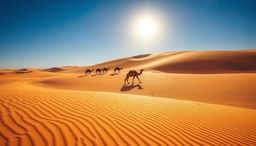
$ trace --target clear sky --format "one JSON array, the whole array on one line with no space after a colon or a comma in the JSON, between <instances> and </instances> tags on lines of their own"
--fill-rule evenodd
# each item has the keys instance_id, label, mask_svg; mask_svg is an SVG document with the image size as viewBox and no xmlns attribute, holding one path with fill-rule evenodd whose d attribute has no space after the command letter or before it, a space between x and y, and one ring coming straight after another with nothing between
<instances>
[{"instance_id":1,"label":"clear sky","mask_svg":"<svg viewBox=\"0 0 256 146\"><path fill-rule=\"evenodd\" d=\"M256 0L92 0L84 1L74 0L70 1L60 0L0 0L0 68L24 68L28 67L45 68L59 66L75 65L79 66L97 64L109 60L140 54L187 50L223 50L256 49ZM131 29L136 17L146 11L153 14L159 23L158 27L161 29L153 40L142 41L134 35Z\"/></svg>"}]
</instances>

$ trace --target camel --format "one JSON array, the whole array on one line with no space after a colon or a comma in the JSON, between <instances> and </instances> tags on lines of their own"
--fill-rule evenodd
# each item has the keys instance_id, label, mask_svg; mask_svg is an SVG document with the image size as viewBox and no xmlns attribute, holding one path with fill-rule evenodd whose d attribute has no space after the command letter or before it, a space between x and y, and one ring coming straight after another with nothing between
<instances>
[{"instance_id":1,"label":"camel","mask_svg":"<svg viewBox=\"0 0 256 146\"><path fill-rule=\"evenodd\" d=\"M100 74L103 69L99 68L96 69L96 74L100 73L98 74Z\"/></svg>"},{"instance_id":2,"label":"camel","mask_svg":"<svg viewBox=\"0 0 256 146\"><path fill-rule=\"evenodd\" d=\"M103 68L102 71L104 73L108 73L106 72L110 69L108 68Z\"/></svg>"},{"instance_id":3,"label":"camel","mask_svg":"<svg viewBox=\"0 0 256 146\"><path fill-rule=\"evenodd\" d=\"M121 69L122 71L123 67L116 67L114 70L113 74L119 74L120 72Z\"/></svg>"},{"instance_id":4,"label":"camel","mask_svg":"<svg viewBox=\"0 0 256 146\"><path fill-rule=\"evenodd\" d=\"M139 73L135 70L130 70L127 74L125 80L124 78L124 82L126 85L126 81L129 85L129 80L128 82L129 77L133 77L132 83L134 83L134 78L136 77L140 83L141 83L141 82L138 76L141 75L144 70L145 69L141 69Z\"/></svg>"},{"instance_id":5,"label":"camel","mask_svg":"<svg viewBox=\"0 0 256 146\"><path fill-rule=\"evenodd\" d=\"M90 74L91 76L91 71L92 73L94 69L86 69L85 72L86 75Z\"/></svg>"}]
</instances>

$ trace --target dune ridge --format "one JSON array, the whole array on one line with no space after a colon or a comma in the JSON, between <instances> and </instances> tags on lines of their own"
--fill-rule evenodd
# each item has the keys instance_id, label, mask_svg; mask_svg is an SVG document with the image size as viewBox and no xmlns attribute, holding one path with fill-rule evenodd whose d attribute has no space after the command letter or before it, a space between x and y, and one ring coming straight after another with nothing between
<instances>
[{"instance_id":1,"label":"dune ridge","mask_svg":"<svg viewBox=\"0 0 256 146\"><path fill-rule=\"evenodd\" d=\"M99 64L86 67L87 68L99 68L106 67L113 68L117 66L121 66L127 69L136 68L143 68L149 70L159 71L169 73L173 73L202 74L209 73L207 74L218 73L236 73L251 72L256 73L256 49L250 50L225 51L191 51L169 52L157 54L147 54L129 57L119 59L106 62ZM70 69L65 72L74 73L81 73L81 69Z\"/></svg>"}]
</instances>

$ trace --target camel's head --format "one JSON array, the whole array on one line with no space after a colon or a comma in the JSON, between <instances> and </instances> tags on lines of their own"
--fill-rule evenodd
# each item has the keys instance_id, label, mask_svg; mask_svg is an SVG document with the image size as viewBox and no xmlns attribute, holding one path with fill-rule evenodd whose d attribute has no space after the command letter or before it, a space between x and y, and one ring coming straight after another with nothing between
<instances>
[{"instance_id":1,"label":"camel's head","mask_svg":"<svg viewBox=\"0 0 256 146\"><path fill-rule=\"evenodd\" d=\"M141 71L145 71L145 69L141 69Z\"/></svg>"},{"instance_id":2,"label":"camel's head","mask_svg":"<svg viewBox=\"0 0 256 146\"><path fill-rule=\"evenodd\" d=\"M122 67L120 67L120 70L124 68Z\"/></svg>"}]
</instances>

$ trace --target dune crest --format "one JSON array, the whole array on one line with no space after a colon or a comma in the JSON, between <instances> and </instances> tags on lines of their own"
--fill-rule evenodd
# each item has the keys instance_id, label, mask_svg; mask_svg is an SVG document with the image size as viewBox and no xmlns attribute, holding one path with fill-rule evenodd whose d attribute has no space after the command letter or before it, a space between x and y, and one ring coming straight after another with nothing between
<instances>
[{"instance_id":1,"label":"dune crest","mask_svg":"<svg viewBox=\"0 0 256 146\"><path fill-rule=\"evenodd\" d=\"M156 54L145 54L129 57L123 58L102 63L90 66L84 67L85 68L95 68L93 69L99 68L108 67L112 69L117 66L121 66L128 70L134 68L138 69L143 68L148 70L165 72L168 73L177 73L196 74L201 73L199 74L230 73L251 73L249 72L256 73L256 49L252 49L250 50L224 51L188 51L172 52L168 52ZM81 73L83 70L80 68L75 68L71 69L68 69L63 72L70 73Z\"/></svg>"}]
</instances>

